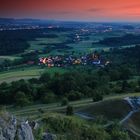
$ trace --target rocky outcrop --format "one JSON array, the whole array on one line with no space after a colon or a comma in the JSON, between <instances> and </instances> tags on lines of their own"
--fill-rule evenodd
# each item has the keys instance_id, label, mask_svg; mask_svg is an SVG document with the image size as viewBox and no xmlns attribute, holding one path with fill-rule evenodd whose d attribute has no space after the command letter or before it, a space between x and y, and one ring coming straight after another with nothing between
<instances>
[{"instance_id":1,"label":"rocky outcrop","mask_svg":"<svg viewBox=\"0 0 140 140\"><path fill-rule=\"evenodd\" d=\"M18 132L18 136L19 140L34 140L33 133L32 135L32 130L29 124L25 122L22 122L20 125L20 126L17 131Z\"/></svg>"},{"instance_id":2,"label":"rocky outcrop","mask_svg":"<svg viewBox=\"0 0 140 140\"><path fill-rule=\"evenodd\" d=\"M33 133L32 135L32 130L30 126L26 120L26 122L24 121L17 120L16 118L12 116L7 113L1 113L0 116L0 140L34 140Z\"/></svg>"}]
</instances>

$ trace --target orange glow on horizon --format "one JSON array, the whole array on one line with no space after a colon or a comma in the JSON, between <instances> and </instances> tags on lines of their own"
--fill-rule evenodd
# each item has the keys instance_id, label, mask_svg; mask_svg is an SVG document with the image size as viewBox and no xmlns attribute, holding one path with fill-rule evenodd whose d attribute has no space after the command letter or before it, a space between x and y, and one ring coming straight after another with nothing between
<instances>
[{"instance_id":1,"label":"orange glow on horizon","mask_svg":"<svg viewBox=\"0 0 140 140\"><path fill-rule=\"evenodd\" d=\"M6 0L0 0L3 1L0 5L0 16L3 17L19 17L21 18L26 17L50 19L71 20L91 20L95 21L114 20L119 20L140 21L140 0L115 0L117 1L109 0L68 0L70 1L62 0L38 0L40 1L34 0L14 0L10 1Z\"/></svg>"}]
</instances>

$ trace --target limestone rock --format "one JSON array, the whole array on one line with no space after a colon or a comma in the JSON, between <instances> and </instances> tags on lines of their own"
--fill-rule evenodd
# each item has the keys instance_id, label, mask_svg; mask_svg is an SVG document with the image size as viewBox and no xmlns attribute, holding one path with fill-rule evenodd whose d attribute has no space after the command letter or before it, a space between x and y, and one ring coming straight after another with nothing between
<instances>
[{"instance_id":1,"label":"limestone rock","mask_svg":"<svg viewBox=\"0 0 140 140\"><path fill-rule=\"evenodd\" d=\"M1 113L0 116L0 140L34 140L34 139L31 127L30 126L28 123L28 122L18 120L14 117L7 113Z\"/></svg>"}]
</instances>

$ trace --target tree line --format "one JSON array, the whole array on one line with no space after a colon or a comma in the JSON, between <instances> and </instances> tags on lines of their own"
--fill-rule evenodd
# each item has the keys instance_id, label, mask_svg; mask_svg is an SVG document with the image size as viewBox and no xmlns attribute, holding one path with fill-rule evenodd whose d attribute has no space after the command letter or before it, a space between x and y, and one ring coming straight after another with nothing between
<instances>
[{"instance_id":1,"label":"tree line","mask_svg":"<svg viewBox=\"0 0 140 140\"><path fill-rule=\"evenodd\" d=\"M9 83L4 83L0 84L0 103L1 105L6 104L6 105L10 104L20 106L28 105L36 103L46 103L44 104L55 102L59 102L63 100L64 98L69 101L73 101L83 99L81 98L86 98L90 97L93 98L93 101L97 101L102 100L104 95L115 94L127 92L140 91L140 80L133 81L129 81L129 77L127 77L127 75L128 69L124 70L125 76L123 74L123 71L116 74L116 70L108 70L111 68L102 69L95 71L92 67L87 69L83 68L77 68L68 72L62 73L64 74L56 73L52 74L46 73L46 72L41 75L39 79L35 78L34 78L27 80L23 80L16 81ZM122 78L123 78L123 80L117 79L119 78L115 75L119 75L120 74L120 78ZM67 100L62 104L66 104ZM122 74L124 76L122 77L121 77Z\"/></svg>"}]
</instances>

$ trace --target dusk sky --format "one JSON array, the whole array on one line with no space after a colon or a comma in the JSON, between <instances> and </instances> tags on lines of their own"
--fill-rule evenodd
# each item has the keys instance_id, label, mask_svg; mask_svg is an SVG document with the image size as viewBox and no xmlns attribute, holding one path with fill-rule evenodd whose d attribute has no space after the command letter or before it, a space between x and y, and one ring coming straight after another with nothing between
<instances>
[{"instance_id":1,"label":"dusk sky","mask_svg":"<svg viewBox=\"0 0 140 140\"><path fill-rule=\"evenodd\" d=\"M75 20L96 21L140 21L140 0L0 0L0 17L5 17L26 18L34 18L49 19L70 20Z\"/></svg>"}]
</instances>

